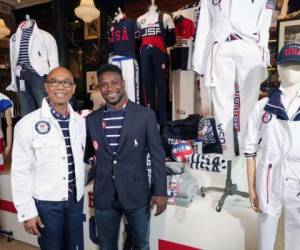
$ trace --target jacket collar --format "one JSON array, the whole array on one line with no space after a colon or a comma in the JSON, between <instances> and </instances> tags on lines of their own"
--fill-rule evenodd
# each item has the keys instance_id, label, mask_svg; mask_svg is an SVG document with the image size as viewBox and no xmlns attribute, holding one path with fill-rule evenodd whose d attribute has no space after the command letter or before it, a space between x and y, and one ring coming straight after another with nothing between
<instances>
[{"instance_id":1,"label":"jacket collar","mask_svg":"<svg viewBox=\"0 0 300 250\"><path fill-rule=\"evenodd\" d=\"M264 108L264 110L272 114L277 115L277 118L281 120L289 120L289 118L285 108L284 107L281 101L282 90L278 89L274 89L269 96L269 98L268 102ZM292 120L295 121L300 121L300 107L299 107L295 115L294 115Z\"/></svg>"},{"instance_id":2,"label":"jacket collar","mask_svg":"<svg viewBox=\"0 0 300 250\"><path fill-rule=\"evenodd\" d=\"M32 26L33 24L33 28L32 35L40 31L39 30L39 29L35 20L30 20L33 22ZM22 28L20 24L16 32L16 36L18 37L21 37L22 32Z\"/></svg>"},{"instance_id":3,"label":"jacket collar","mask_svg":"<svg viewBox=\"0 0 300 250\"><path fill-rule=\"evenodd\" d=\"M52 114L48 103L46 97L45 97L42 102L41 111L40 109L41 117L42 118L51 119L55 119ZM75 116L75 112L71 106L72 105L68 104L68 108L70 112L70 122L73 119L75 119L76 121Z\"/></svg>"}]
</instances>

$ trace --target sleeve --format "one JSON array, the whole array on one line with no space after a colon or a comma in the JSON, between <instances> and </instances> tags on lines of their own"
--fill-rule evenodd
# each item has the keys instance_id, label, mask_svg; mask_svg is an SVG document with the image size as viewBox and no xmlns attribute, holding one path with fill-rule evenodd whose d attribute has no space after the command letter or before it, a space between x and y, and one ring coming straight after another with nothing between
<instances>
[{"instance_id":1,"label":"sleeve","mask_svg":"<svg viewBox=\"0 0 300 250\"><path fill-rule=\"evenodd\" d=\"M196 34L194 49L193 60L193 70L200 75L204 75L206 66L206 62L207 58L205 57L209 40L209 33L211 29L211 25L212 21L211 18L207 4L207 0L203 0L201 4L200 14L197 27Z\"/></svg>"},{"instance_id":2,"label":"sleeve","mask_svg":"<svg viewBox=\"0 0 300 250\"><path fill-rule=\"evenodd\" d=\"M260 100L256 105L249 117L246 129L245 138L244 153L246 157L247 158L251 158L256 157L257 151L259 150L260 134L260 130L262 114L262 110L261 106L262 102Z\"/></svg>"},{"instance_id":3,"label":"sleeve","mask_svg":"<svg viewBox=\"0 0 300 250\"><path fill-rule=\"evenodd\" d=\"M137 21L134 21L134 25L133 23L134 29L134 35L136 39L139 39L140 37L140 31Z\"/></svg>"},{"instance_id":4,"label":"sleeve","mask_svg":"<svg viewBox=\"0 0 300 250\"><path fill-rule=\"evenodd\" d=\"M56 41L52 35L48 33L46 34L48 35L47 42L47 49L48 59L50 70L50 71L55 68L59 66L58 54L58 50L57 46Z\"/></svg>"},{"instance_id":5,"label":"sleeve","mask_svg":"<svg viewBox=\"0 0 300 250\"><path fill-rule=\"evenodd\" d=\"M85 120L86 122L86 141L84 157L84 162L88 164L89 164L89 159L95 156L95 152L92 141L90 137L88 122L88 118L89 120L88 116Z\"/></svg>"},{"instance_id":6,"label":"sleeve","mask_svg":"<svg viewBox=\"0 0 300 250\"><path fill-rule=\"evenodd\" d=\"M172 30L170 29L175 29L175 25L173 21L171 16L165 13L164 12L164 16L163 20L164 24L164 28L167 29Z\"/></svg>"},{"instance_id":7,"label":"sleeve","mask_svg":"<svg viewBox=\"0 0 300 250\"><path fill-rule=\"evenodd\" d=\"M191 38L194 38L195 36L196 30L195 29L195 25L193 21L191 20L190 19L191 24L190 22L190 28Z\"/></svg>"},{"instance_id":8,"label":"sleeve","mask_svg":"<svg viewBox=\"0 0 300 250\"><path fill-rule=\"evenodd\" d=\"M270 58L268 48L269 34L269 30L271 25L273 10L273 5L272 0L266 0L266 4L263 4L260 16L258 22L258 30L260 38L259 39L258 43L259 47L263 50L263 55L266 61L266 63L267 67L270 63Z\"/></svg>"},{"instance_id":9,"label":"sleeve","mask_svg":"<svg viewBox=\"0 0 300 250\"><path fill-rule=\"evenodd\" d=\"M32 140L28 137L28 133L23 132L27 129L21 124L23 123L19 123L15 126L14 133L14 138L12 154L11 179L13 201L17 211L19 221L22 222L38 215L34 200L32 196L32 186L31 169L31 165L33 161L33 155Z\"/></svg>"},{"instance_id":10,"label":"sleeve","mask_svg":"<svg viewBox=\"0 0 300 250\"><path fill-rule=\"evenodd\" d=\"M6 90L10 91L17 92L16 78L15 71L14 53L16 53L15 49L13 47L13 39L16 39L16 35L14 34L10 39L10 59L11 77L11 84L8 86L7 86Z\"/></svg>"},{"instance_id":11,"label":"sleeve","mask_svg":"<svg viewBox=\"0 0 300 250\"><path fill-rule=\"evenodd\" d=\"M4 99L0 100L0 112L3 112L7 109L13 106L11 101L7 99Z\"/></svg>"},{"instance_id":12,"label":"sleeve","mask_svg":"<svg viewBox=\"0 0 300 250\"><path fill-rule=\"evenodd\" d=\"M158 130L157 123L154 112L150 110L149 111L147 126L147 144L151 159L152 186L152 196L167 196L167 182L165 164L165 156L163 148L161 142Z\"/></svg>"}]
</instances>

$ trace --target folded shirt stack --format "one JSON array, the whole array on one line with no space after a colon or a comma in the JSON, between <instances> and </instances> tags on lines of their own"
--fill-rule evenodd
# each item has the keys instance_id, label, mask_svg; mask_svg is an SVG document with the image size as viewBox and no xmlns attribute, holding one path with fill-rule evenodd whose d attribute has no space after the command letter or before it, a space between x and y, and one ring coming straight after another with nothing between
<instances>
[{"instance_id":1,"label":"folded shirt stack","mask_svg":"<svg viewBox=\"0 0 300 250\"><path fill-rule=\"evenodd\" d=\"M199 188L196 178L192 176L188 168L184 164L176 162L167 162L166 165L168 175L167 176L167 182L168 204L175 205L184 207L188 207L191 203L196 195Z\"/></svg>"}]
</instances>

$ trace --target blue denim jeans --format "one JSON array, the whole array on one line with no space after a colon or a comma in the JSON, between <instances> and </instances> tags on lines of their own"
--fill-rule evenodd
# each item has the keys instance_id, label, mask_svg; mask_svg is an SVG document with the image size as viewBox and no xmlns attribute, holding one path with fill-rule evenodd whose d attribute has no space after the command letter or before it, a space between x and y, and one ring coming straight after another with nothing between
<instances>
[{"instance_id":1,"label":"blue denim jeans","mask_svg":"<svg viewBox=\"0 0 300 250\"><path fill-rule=\"evenodd\" d=\"M40 229L41 237L38 237L38 242L42 250L84 250L83 237L83 197L78 203L75 199L75 196L74 192L69 195L69 201L43 201L37 200L35 201L38 212L42 222L46 226L42 229Z\"/></svg>"},{"instance_id":2,"label":"blue denim jeans","mask_svg":"<svg viewBox=\"0 0 300 250\"><path fill-rule=\"evenodd\" d=\"M149 250L149 240L150 218L150 211L148 206L141 208L126 210L128 209L123 209L118 201L115 201L113 208L108 210L100 210L96 209L95 214L97 230L101 250L118 250L118 240L120 224L122 215L125 215L128 223L128 233L132 241L133 246L132 250Z\"/></svg>"},{"instance_id":3,"label":"blue denim jeans","mask_svg":"<svg viewBox=\"0 0 300 250\"><path fill-rule=\"evenodd\" d=\"M22 70L21 72L22 78L17 77L16 80L18 91L18 97L20 105L21 115L22 117L31 112L41 107L42 101L46 94L44 86L44 78L35 72L29 70L23 69ZM20 79L23 79L25 82L25 90L23 91L20 90Z\"/></svg>"}]
</instances>

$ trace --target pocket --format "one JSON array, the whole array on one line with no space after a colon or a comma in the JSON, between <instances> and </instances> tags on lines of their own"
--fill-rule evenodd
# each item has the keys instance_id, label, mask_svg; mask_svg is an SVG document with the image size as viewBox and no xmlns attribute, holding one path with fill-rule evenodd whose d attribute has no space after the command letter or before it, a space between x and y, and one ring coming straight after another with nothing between
<instances>
[{"instance_id":1,"label":"pocket","mask_svg":"<svg viewBox=\"0 0 300 250\"><path fill-rule=\"evenodd\" d=\"M33 141L33 145L34 151L36 158L37 162L41 162L45 163L46 162L53 161L53 157L55 157L59 152L60 147L59 149L60 144L58 139L56 140L53 139L49 140L49 138L47 139L37 139Z\"/></svg>"},{"instance_id":2,"label":"pocket","mask_svg":"<svg viewBox=\"0 0 300 250\"><path fill-rule=\"evenodd\" d=\"M272 168L272 164L269 164L268 166L266 180L266 194L267 204L269 204L270 187L271 174Z\"/></svg>"}]
</instances>

